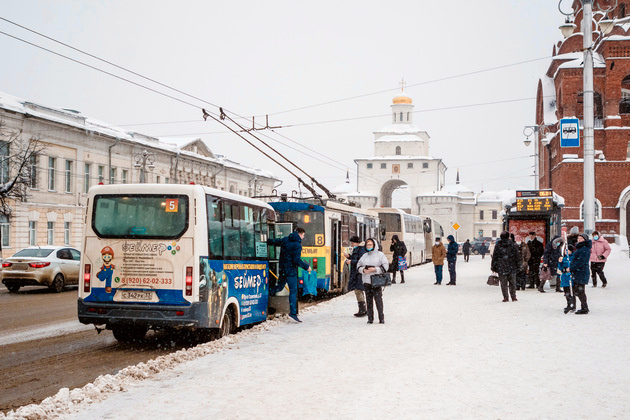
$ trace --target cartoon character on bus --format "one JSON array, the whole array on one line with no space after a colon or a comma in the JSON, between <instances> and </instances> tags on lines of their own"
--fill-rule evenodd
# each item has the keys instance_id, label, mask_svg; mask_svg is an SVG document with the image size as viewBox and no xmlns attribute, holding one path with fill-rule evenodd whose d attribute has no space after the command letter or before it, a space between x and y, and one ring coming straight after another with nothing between
<instances>
[{"instance_id":1,"label":"cartoon character on bus","mask_svg":"<svg viewBox=\"0 0 630 420\"><path fill-rule=\"evenodd\" d=\"M112 293L112 286L111 288L113 273L115 266L111 263L114 257L114 253L112 249L108 245L101 250L103 264L100 270L97 274L97 278L101 281L105 281L105 289L106 293Z\"/></svg>"}]
</instances>

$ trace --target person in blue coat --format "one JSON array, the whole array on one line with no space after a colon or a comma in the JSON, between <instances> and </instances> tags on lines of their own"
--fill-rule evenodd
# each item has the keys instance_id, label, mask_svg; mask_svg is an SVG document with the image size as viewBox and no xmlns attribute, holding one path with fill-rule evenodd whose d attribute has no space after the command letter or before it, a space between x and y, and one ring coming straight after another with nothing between
<instances>
[{"instance_id":1,"label":"person in blue coat","mask_svg":"<svg viewBox=\"0 0 630 420\"><path fill-rule=\"evenodd\" d=\"M457 256L459 248L458 244L456 243L453 235L449 235L447 238L448 242L446 259L447 258L448 267L450 279L449 283L446 285L456 285L456 266Z\"/></svg>"},{"instance_id":2,"label":"person in blue coat","mask_svg":"<svg viewBox=\"0 0 630 420\"><path fill-rule=\"evenodd\" d=\"M581 309L575 312L575 314L588 314L589 312L585 290L586 286L589 282L590 278L590 259L592 243L587 234L583 233L577 237L576 249L573 255L573 258L570 264L570 270L575 286L575 294L580 301L581 305Z\"/></svg>"},{"instance_id":3,"label":"person in blue coat","mask_svg":"<svg viewBox=\"0 0 630 420\"><path fill-rule=\"evenodd\" d=\"M279 280L275 290L270 291L272 295L277 293L283 289L286 283L288 284L290 293L289 294L290 312L289 316L297 322L301 322L297 316L297 296L298 282L297 278L299 266L310 273L312 268L301 259L302 246L301 242L305 235L305 230L299 227L295 231L285 238L270 239L266 240L268 245L277 246L281 246L279 261Z\"/></svg>"},{"instance_id":4,"label":"person in blue coat","mask_svg":"<svg viewBox=\"0 0 630 420\"><path fill-rule=\"evenodd\" d=\"M559 263L557 269L560 274L560 285L562 288L568 305L564 309L564 313L566 314L571 311L575 311L575 297L572 293L572 291L575 286L572 281L570 269L570 265L573 258L573 253L576 248L572 245L567 245L567 252Z\"/></svg>"},{"instance_id":5,"label":"person in blue coat","mask_svg":"<svg viewBox=\"0 0 630 420\"><path fill-rule=\"evenodd\" d=\"M349 266L349 272L348 291L354 290L358 305L359 311L353 315L359 317L367 316L365 293L361 274L357 271L357 264L360 259L366 252L365 247L360 245L361 240L357 235L350 238L351 247L353 247L351 255L345 252L346 262Z\"/></svg>"}]
</instances>

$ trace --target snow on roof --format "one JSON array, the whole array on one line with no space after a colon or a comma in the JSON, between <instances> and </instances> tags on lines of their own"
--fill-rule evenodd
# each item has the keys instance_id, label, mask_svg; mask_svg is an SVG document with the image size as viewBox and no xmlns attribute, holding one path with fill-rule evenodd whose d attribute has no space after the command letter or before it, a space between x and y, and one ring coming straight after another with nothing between
<instances>
[{"instance_id":1,"label":"snow on roof","mask_svg":"<svg viewBox=\"0 0 630 420\"><path fill-rule=\"evenodd\" d=\"M546 125L553 124L557 122L556 107L556 93L554 79L545 75L541 78L543 109L543 115L544 121L542 122Z\"/></svg>"},{"instance_id":2,"label":"snow on roof","mask_svg":"<svg viewBox=\"0 0 630 420\"><path fill-rule=\"evenodd\" d=\"M331 190L332 193L336 195L345 194L354 194L356 191L355 187L350 183L348 182L344 182L344 183L337 186Z\"/></svg>"},{"instance_id":3,"label":"snow on roof","mask_svg":"<svg viewBox=\"0 0 630 420\"><path fill-rule=\"evenodd\" d=\"M457 194L462 193L471 193L474 191L469 188L461 184L451 184L447 185L442 188L442 192Z\"/></svg>"},{"instance_id":4,"label":"snow on roof","mask_svg":"<svg viewBox=\"0 0 630 420\"><path fill-rule=\"evenodd\" d=\"M556 72L562 69L583 68L583 64L584 59L581 53L578 58L568 61L559 65ZM602 55L594 51L593 56L593 68L605 68L606 64L604 59Z\"/></svg>"},{"instance_id":5,"label":"snow on roof","mask_svg":"<svg viewBox=\"0 0 630 420\"><path fill-rule=\"evenodd\" d=\"M383 156L364 158L360 158L354 159L355 162L360 161L370 161L393 160L405 160L420 161L433 160L437 160L441 161L443 159L425 156L397 155L392 155L390 156Z\"/></svg>"},{"instance_id":6,"label":"snow on roof","mask_svg":"<svg viewBox=\"0 0 630 420\"><path fill-rule=\"evenodd\" d=\"M110 137L128 141L141 145L175 153L179 152L183 155L216 163L245 172L261 176L275 179L273 173L257 168L251 168L222 157L211 157L185 150L183 148L197 141L204 141L198 137L182 138L160 138L119 128L84 115L80 111L64 108L56 108L27 101L0 91L0 109L4 109L18 113L38 118ZM208 151L212 153L208 147Z\"/></svg>"}]
</instances>

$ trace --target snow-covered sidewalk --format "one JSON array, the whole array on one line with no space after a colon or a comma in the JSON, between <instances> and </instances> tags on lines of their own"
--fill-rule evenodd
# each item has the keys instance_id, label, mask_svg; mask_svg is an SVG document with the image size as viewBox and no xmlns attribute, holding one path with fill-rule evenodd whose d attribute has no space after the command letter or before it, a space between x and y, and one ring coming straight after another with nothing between
<instances>
[{"instance_id":1,"label":"snow-covered sidewalk","mask_svg":"<svg viewBox=\"0 0 630 420\"><path fill-rule=\"evenodd\" d=\"M627 299L630 284L626 279L630 263L616 252L606 266L609 285L606 289L587 287L590 315L563 314L564 295L550 291L544 295L533 289L518 293L518 302L503 303L499 287L485 285L491 260L473 256L468 264L458 260L458 286L434 286L433 268L430 264L408 270L406 284L388 287L384 294L386 325L366 325L366 319L351 316L357 310L354 294L348 294L302 311L302 325L283 319L268 322L231 337L157 359L155 363L142 364L112 376L104 377L80 390L64 391L36 406L27 406L8 416L59 416L72 419L229 418L364 418L465 418L588 419L630 418L630 306Z\"/></svg>"}]
</instances>

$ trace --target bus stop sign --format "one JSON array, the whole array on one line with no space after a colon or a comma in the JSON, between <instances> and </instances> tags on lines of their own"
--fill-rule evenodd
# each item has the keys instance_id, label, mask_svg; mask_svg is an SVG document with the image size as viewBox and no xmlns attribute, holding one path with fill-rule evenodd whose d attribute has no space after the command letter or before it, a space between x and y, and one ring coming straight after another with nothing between
<instances>
[{"instance_id":1,"label":"bus stop sign","mask_svg":"<svg viewBox=\"0 0 630 420\"><path fill-rule=\"evenodd\" d=\"M560 147L580 147L579 124L579 119L560 119Z\"/></svg>"}]
</instances>

